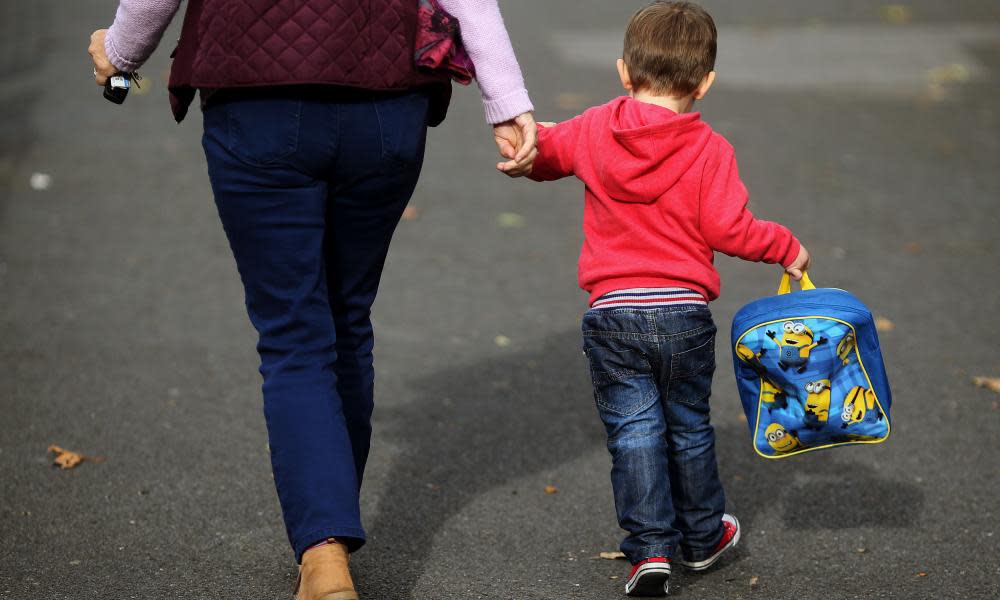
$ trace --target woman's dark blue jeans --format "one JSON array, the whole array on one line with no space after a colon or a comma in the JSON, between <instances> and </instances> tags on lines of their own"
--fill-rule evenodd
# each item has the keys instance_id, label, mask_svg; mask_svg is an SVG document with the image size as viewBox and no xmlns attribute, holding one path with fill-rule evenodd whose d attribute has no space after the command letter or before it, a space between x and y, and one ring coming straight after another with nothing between
<instances>
[{"instance_id":1,"label":"woman's dark blue jeans","mask_svg":"<svg viewBox=\"0 0 1000 600\"><path fill-rule=\"evenodd\" d=\"M681 306L650 309L629 308L589 310L583 318L584 349L588 356L598 411L605 426L612 460L611 476L619 525L629 533L620 547L633 564L654 556L672 557L679 549L688 561L705 560L720 540L725 497L717 469L714 432L710 422L709 400L715 364L715 326L708 308L701 306Z\"/></svg>"},{"instance_id":2,"label":"woman's dark blue jeans","mask_svg":"<svg viewBox=\"0 0 1000 600\"><path fill-rule=\"evenodd\" d=\"M365 542L359 506L359 492L370 444L373 403L373 333L370 314L393 232L416 185L423 159L429 99L423 92L387 93L307 88L278 88L230 92L212 97L205 107L203 143L216 204L243 283L249 318L258 332L265 415L275 482L288 534L298 561L309 546L330 536L343 540L353 551Z\"/></svg>"}]
</instances>

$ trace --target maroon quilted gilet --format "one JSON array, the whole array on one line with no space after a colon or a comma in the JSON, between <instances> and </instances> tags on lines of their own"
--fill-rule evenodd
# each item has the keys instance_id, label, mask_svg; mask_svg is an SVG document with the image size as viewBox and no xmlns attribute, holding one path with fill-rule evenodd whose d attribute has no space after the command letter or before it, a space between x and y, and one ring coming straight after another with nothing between
<instances>
[{"instance_id":1,"label":"maroon quilted gilet","mask_svg":"<svg viewBox=\"0 0 1000 600\"><path fill-rule=\"evenodd\" d=\"M446 106L450 90L447 76L420 72L414 66L414 47L417 24L418 0L189 0L170 75L171 104L176 120L182 120L198 88L222 88L309 84L335 85L374 90L402 90L432 84L441 86Z\"/></svg>"}]
</instances>

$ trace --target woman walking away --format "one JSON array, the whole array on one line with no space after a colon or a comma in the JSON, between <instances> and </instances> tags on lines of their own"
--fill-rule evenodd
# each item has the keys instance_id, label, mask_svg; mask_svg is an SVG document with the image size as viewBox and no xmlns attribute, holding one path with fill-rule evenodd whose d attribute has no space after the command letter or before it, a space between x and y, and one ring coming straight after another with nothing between
<instances>
[{"instance_id":1,"label":"woman walking away","mask_svg":"<svg viewBox=\"0 0 1000 600\"><path fill-rule=\"evenodd\" d=\"M438 3L415 0L247 0L189 0L169 80L174 117L181 121L196 93L200 91L204 125L203 144L215 201L244 286L249 317L258 332L264 404L275 482L291 547L300 566L297 600L357 600L347 556L364 544L358 495L370 446L374 375L371 312L392 234L415 187L422 164L427 127L442 121L451 95L447 67L428 72L414 66L419 10ZM439 0L440 5L461 24L461 39L477 73L487 117L504 160L497 168L513 174L524 172L535 154L535 127L529 99L495 0ZM90 49L99 86L117 72L133 73L148 59L177 10L181 0L121 0L113 26L93 33Z\"/></svg>"}]
</instances>

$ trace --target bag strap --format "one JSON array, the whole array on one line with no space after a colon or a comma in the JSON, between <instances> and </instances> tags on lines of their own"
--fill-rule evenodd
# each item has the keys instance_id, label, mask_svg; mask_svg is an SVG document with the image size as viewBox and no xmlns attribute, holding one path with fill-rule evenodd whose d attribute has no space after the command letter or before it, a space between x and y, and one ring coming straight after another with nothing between
<instances>
[{"instance_id":1,"label":"bag strap","mask_svg":"<svg viewBox=\"0 0 1000 600\"><path fill-rule=\"evenodd\" d=\"M791 292L791 280L790 276L787 272L783 274L779 287L777 291L777 295L783 295ZM799 283L802 291L817 289L810 279L807 272L803 272L802 278Z\"/></svg>"}]
</instances>

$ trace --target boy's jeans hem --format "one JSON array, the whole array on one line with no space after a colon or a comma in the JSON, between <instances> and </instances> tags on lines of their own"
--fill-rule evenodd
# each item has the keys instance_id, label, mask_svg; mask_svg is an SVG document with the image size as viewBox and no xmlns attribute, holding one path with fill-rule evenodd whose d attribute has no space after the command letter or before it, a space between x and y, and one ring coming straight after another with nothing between
<instances>
[{"instance_id":1,"label":"boy's jeans hem","mask_svg":"<svg viewBox=\"0 0 1000 600\"><path fill-rule=\"evenodd\" d=\"M353 552L361 548L365 544L366 535L364 530L356 527L342 527L332 526L327 528L319 529L303 535L300 539L292 542L297 563L301 564L302 556L306 550L312 546L329 538L334 538L347 546L349 551Z\"/></svg>"},{"instance_id":2,"label":"boy's jeans hem","mask_svg":"<svg viewBox=\"0 0 1000 600\"><path fill-rule=\"evenodd\" d=\"M634 565L644 560L655 557L664 557L669 558L672 554L672 548L665 545L655 545L651 546L646 546L634 551L627 553L627 557L632 565Z\"/></svg>"},{"instance_id":3,"label":"boy's jeans hem","mask_svg":"<svg viewBox=\"0 0 1000 600\"><path fill-rule=\"evenodd\" d=\"M721 540L725 530L720 521L719 532L711 544L704 548L698 549L694 549L682 543L682 554L687 561L692 562L698 562L706 559L713 555L716 547Z\"/></svg>"}]
</instances>

